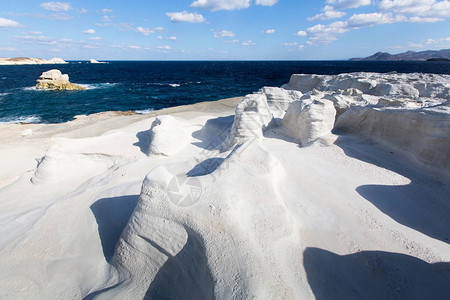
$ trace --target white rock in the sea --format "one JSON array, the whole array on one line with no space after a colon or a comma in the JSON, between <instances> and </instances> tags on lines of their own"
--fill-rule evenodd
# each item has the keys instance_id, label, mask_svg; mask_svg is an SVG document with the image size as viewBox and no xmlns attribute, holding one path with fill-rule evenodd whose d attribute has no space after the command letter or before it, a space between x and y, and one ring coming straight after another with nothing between
<instances>
[{"instance_id":1,"label":"white rock in the sea","mask_svg":"<svg viewBox=\"0 0 450 300\"><path fill-rule=\"evenodd\" d=\"M107 62L100 62L95 59L90 59L90 62L88 63L95 64L104 64Z\"/></svg>"},{"instance_id":2,"label":"white rock in the sea","mask_svg":"<svg viewBox=\"0 0 450 300\"><path fill-rule=\"evenodd\" d=\"M332 102L324 99L314 100L312 103L308 104L302 101L296 101L291 104L283 120L282 124L287 133L297 141L302 146L306 146L314 142L319 139L330 135L334 125L336 111Z\"/></svg>"},{"instance_id":3,"label":"white rock in the sea","mask_svg":"<svg viewBox=\"0 0 450 300\"><path fill-rule=\"evenodd\" d=\"M36 88L39 89L62 90L83 90L86 88L74 84L69 82L69 78L68 74L62 74L60 70L54 69L42 73L36 82Z\"/></svg>"},{"instance_id":4,"label":"white rock in the sea","mask_svg":"<svg viewBox=\"0 0 450 300\"><path fill-rule=\"evenodd\" d=\"M241 144L248 141L259 140L263 137L263 131L273 119L272 112L268 104L266 95L261 93L255 93L246 96L236 107L234 121L230 132L225 142L226 146L231 147L238 144Z\"/></svg>"},{"instance_id":5,"label":"white rock in the sea","mask_svg":"<svg viewBox=\"0 0 450 300\"><path fill-rule=\"evenodd\" d=\"M148 155L157 154L169 156L173 155L185 147L189 142L189 134L184 130L185 125L182 121L175 117L168 115L162 116L157 116L153 122L150 129L150 144L149 148Z\"/></svg>"}]
</instances>

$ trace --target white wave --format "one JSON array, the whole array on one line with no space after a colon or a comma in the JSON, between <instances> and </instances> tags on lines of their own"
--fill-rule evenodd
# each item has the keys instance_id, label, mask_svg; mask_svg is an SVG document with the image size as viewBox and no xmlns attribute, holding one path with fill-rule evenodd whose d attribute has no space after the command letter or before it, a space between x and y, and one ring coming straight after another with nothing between
<instances>
[{"instance_id":1,"label":"white wave","mask_svg":"<svg viewBox=\"0 0 450 300\"><path fill-rule=\"evenodd\" d=\"M139 114L144 114L149 113L155 110L151 109L146 109L144 110L136 110L135 112Z\"/></svg>"},{"instance_id":2,"label":"white wave","mask_svg":"<svg viewBox=\"0 0 450 300\"><path fill-rule=\"evenodd\" d=\"M75 83L78 85L83 87L87 90L98 89L105 88L109 88L118 84L119 83L106 83L88 84L81 84Z\"/></svg>"},{"instance_id":3,"label":"white wave","mask_svg":"<svg viewBox=\"0 0 450 300\"><path fill-rule=\"evenodd\" d=\"M6 117L0 118L0 124L5 124L24 123L39 123L41 122L41 118L37 116L22 116L18 117Z\"/></svg>"},{"instance_id":4,"label":"white wave","mask_svg":"<svg viewBox=\"0 0 450 300\"><path fill-rule=\"evenodd\" d=\"M10 93L0 93L0 97L8 95Z\"/></svg>"},{"instance_id":5,"label":"white wave","mask_svg":"<svg viewBox=\"0 0 450 300\"><path fill-rule=\"evenodd\" d=\"M164 86L177 87L181 86L181 84L173 83L152 83L152 85L160 86Z\"/></svg>"}]
</instances>

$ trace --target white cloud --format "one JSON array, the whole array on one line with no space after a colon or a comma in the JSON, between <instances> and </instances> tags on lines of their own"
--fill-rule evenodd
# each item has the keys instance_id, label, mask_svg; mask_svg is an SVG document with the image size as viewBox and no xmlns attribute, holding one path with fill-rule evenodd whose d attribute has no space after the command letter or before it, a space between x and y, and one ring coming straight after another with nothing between
<instances>
[{"instance_id":1,"label":"white cloud","mask_svg":"<svg viewBox=\"0 0 450 300\"><path fill-rule=\"evenodd\" d=\"M408 45L408 47L413 48L422 48L425 46L422 44L418 44L410 42L406 45Z\"/></svg>"},{"instance_id":2,"label":"white cloud","mask_svg":"<svg viewBox=\"0 0 450 300\"><path fill-rule=\"evenodd\" d=\"M40 5L40 6L45 9L51 11L59 12L62 11L68 11L72 9L72 7L70 3L68 2L45 2Z\"/></svg>"},{"instance_id":3,"label":"white cloud","mask_svg":"<svg viewBox=\"0 0 450 300\"><path fill-rule=\"evenodd\" d=\"M248 41L246 41L242 42L243 47L244 46L248 46L255 45L257 44L250 40Z\"/></svg>"},{"instance_id":4,"label":"white cloud","mask_svg":"<svg viewBox=\"0 0 450 300\"><path fill-rule=\"evenodd\" d=\"M131 45L126 48L133 50L138 50L142 48L139 46Z\"/></svg>"},{"instance_id":5,"label":"white cloud","mask_svg":"<svg viewBox=\"0 0 450 300\"><path fill-rule=\"evenodd\" d=\"M348 27L355 28L377 25L378 24L385 24L397 22L406 21L406 18L402 16L394 16L389 13L370 13L368 14L355 14L348 19L347 23Z\"/></svg>"},{"instance_id":6,"label":"white cloud","mask_svg":"<svg viewBox=\"0 0 450 300\"><path fill-rule=\"evenodd\" d=\"M281 44L281 46L288 47L296 46L299 44L296 42L292 42L294 43L285 43Z\"/></svg>"},{"instance_id":7,"label":"white cloud","mask_svg":"<svg viewBox=\"0 0 450 300\"><path fill-rule=\"evenodd\" d=\"M197 23L201 23L205 22L205 18L200 14L196 13L189 13L186 11L182 11L184 12L176 12L166 13L167 16L169 16L171 21L174 22L178 22Z\"/></svg>"},{"instance_id":8,"label":"white cloud","mask_svg":"<svg viewBox=\"0 0 450 300\"><path fill-rule=\"evenodd\" d=\"M307 32L305 31L299 31L293 35L298 36L302 37L307 36Z\"/></svg>"},{"instance_id":9,"label":"white cloud","mask_svg":"<svg viewBox=\"0 0 450 300\"><path fill-rule=\"evenodd\" d=\"M172 36L172 37L167 38L170 40L175 40L178 38L176 36Z\"/></svg>"},{"instance_id":10,"label":"white cloud","mask_svg":"<svg viewBox=\"0 0 450 300\"><path fill-rule=\"evenodd\" d=\"M239 9L248 8L250 5L250 0L197 0L197 1L192 2L191 7L208 9L213 11L224 10L235 10ZM258 0L261 2L272 2L274 1L266 0Z\"/></svg>"},{"instance_id":11,"label":"white cloud","mask_svg":"<svg viewBox=\"0 0 450 300\"><path fill-rule=\"evenodd\" d=\"M443 18L425 17L414 16L409 18L408 21L412 23L433 23L443 21L445 20Z\"/></svg>"},{"instance_id":12,"label":"white cloud","mask_svg":"<svg viewBox=\"0 0 450 300\"><path fill-rule=\"evenodd\" d=\"M362 6L366 6L371 4L371 0L326 0L326 4L330 4L339 9L356 8Z\"/></svg>"},{"instance_id":13,"label":"white cloud","mask_svg":"<svg viewBox=\"0 0 450 300\"><path fill-rule=\"evenodd\" d=\"M135 31L143 35L149 35L155 33L155 30L147 28L141 27L140 26L136 28Z\"/></svg>"},{"instance_id":14,"label":"white cloud","mask_svg":"<svg viewBox=\"0 0 450 300\"><path fill-rule=\"evenodd\" d=\"M229 37L233 37L236 35L231 31L223 30L219 32L214 32L214 37L217 38Z\"/></svg>"},{"instance_id":15,"label":"white cloud","mask_svg":"<svg viewBox=\"0 0 450 300\"><path fill-rule=\"evenodd\" d=\"M0 50L3 51L8 51L13 52L18 51L18 49L11 47L0 47Z\"/></svg>"},{"instance_id":16,"label":"white cloud","mask_svg":"<svg viewBox=\"0 0 450 300\"><path fill-rule=\"evenodd\" d=\"M256 0L255 3L257 5L268 6L272 6L278 2L278 0Z\"/></svg>"},{"instance_id":17,"label":"white cloud","mask_svg":"<svg viewBox=\"0 0 450 300\"><path fill-rule=\"evenodd\" d=\"M99 12L103 14L110 14L114 11L113 10L108 8L104 8L99 11Z\"/></svg>"},{"instance_id":18,"label":"white cloud","mask_svg":"<svg viewBox=\"0 0 450 300\"><path fill-rule=\"evenodd\" d=\"M266 34L271 34L275 33L275 30L273 29L269 29L265 31L262 32Z\"/></svg>"},{"instance_id":19,"label":"white cloud","mask_svg":"<svg viewBox=\"0 0 450 300\"><path fill-rule=\"evenodd\" d=\"M94 34L97 32L93 29L86 29L88 30L84 30L83 33L88 34Z\"/></svg>"},{"instance_id":20,"label":"white cloud","mask_svg":"<svg viewBox=\"0 0 450 300\"><path fill-rule=\"evenodd\" d=\"M0 28L12 28L21 27L21 25L17 22L13 20L4 18L0 18Z\"/></svg>"},{"instance_id":21,"label":"white cloud","mask_svg":"<svg viewBox=\"0 0 450 300\"><path fill-rule=\"evenodd\" d=\"M160 50L170 50L171 48L172 47L165 45L167 46L157 46L156 48Z\"/></svg>"},{"instance_id":22,"label":"white cloud","mask_svg":"<svg viewBox=\"0 0 450 300\"><path fill-rule=\"evenodd\" d=\"M308 18L309 21L322 20L326 20L340 18L346 15L346 13L344 12L337 11L330 9L326 9L326 8L330 7L328 6L324 9L326 10L322 13L320 13L312 17Z\"/></svg>"},{"instance_id":23,"label":"white cloud","mask_svg":"<svg viewBox=\"0 0 450 300\"><path fill-rule=\"evenodd\" d=\"M82 9L77 9L77 12L81 14L89 13L88 12L88 10L84 8L80 8Z\"/></svg>"},{"instance_id":24,"label":"white cloud","mask_svg":"<svg viewBox=\"0 0 450 300\"><path fill-rule=\"evenodd\" d=\"M232 44L239 43L240 41L235 39L233 40L223 40L223 43Z\"/></svg>"},{"instance_id":25,"label":"white cloud","mask_svg":"<svg viewBox=\"0 0 450 300\"><path fill-rule=\"evenodd\" d=\"M87 39L95 41L98 41L103 39L99 37L92 37Z\"/></svg>"},{"instance_id":26,"label":"white cloud","mask_svg":"<svg viewBox=\"0 0 450 300\"><path fill-rule=\"evenodd\" d=\"M426 44L430 44L445 43L450 43L450 37L446 37L448 38L441 38L436 40L434 39L428 39L426 42Z\"/></svg>"},{"instance_id":27,"label":"white cloud","mask_svg":"<svg viewBox=\"0 0 450 300\"><path fill-rule=\"evenodd\" d=\"M103 15L101 20L103 21L101 22L110 22L112 21L114 17L112 16L107 15Z\"/></svg>"},{"instance_id":28,"label":"white cloud","mask_svg":"<svg viewBox=\"0 0 450 300\"><path fill-rule=\"evenodd\" d=\"M382 0L379 5L379 9L387 11L392 11L396 13L409 14L420 16L425 16L437 18L442 17L450 17L450 1L423 0Z\"/></svg>"}]
</instances>

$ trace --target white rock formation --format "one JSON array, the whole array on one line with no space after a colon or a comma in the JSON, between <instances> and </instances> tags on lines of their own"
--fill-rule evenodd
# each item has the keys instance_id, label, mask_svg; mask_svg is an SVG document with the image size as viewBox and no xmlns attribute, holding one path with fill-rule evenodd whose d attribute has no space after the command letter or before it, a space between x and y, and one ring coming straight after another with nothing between
<instances>
[{"instance_id":1,"label":"white rock formation","mask_svg":"<svg viewBox=\"0 0 450 300\"><path fill-rule=\"evenodd\" d=\"M300 99L303 95L301 92L292 90L286 90L281 88L275 87L264 87L258 91L258 93L265 94L267 99L267 102L270 108L274 118L283 118L289 106L292 102Z\"/></svg>"},{"instance_id":2,"label":"white rock formation","mask_svg":"<svg viewBox=\"0 0 450 300\"><path fill-rule=\"evenodd\" d=\"M331 135L331 131L334 126L336 111L332 102L324 99L314 100L312 103L308 104L302 101L296 101L292 103L283 119L282 124L283 127L289 135L295 139L301 146L306 146L314 142L319 139L324 138Z\"/></svg>"},{"instance_id":3,"label":"white rock formation","mask_svg":"<svg viewBox=\"0 0 450 300\"><path fill-rule=\"evenodd\" d=\"M442 98L449 99L450 95L450 75L441 75L416 73L408 74L388 73L384 74L374 73L364 73L354 73L334 75L321 75L295 74L291 76L289 83L284 85L283 88L297 90L305 93L314 89L322 91L332 91L345 90L351 88L360 90L363 94L378 96L390 96L400 98L406 98L411 100L415 100L419 98Z\"/></svg>"},{"instance_id":4,"label":"white rock formation","mask_svg":"<svg viewBox=\"0 0 450 300\"><path fill-rule=\"evenodd\" d=\"M151 126L149 134L150 138L150 142L148 155L155 154L170 156L175 154L186 146L189 142L189 134L184 130L186 124L178 118L169 115L165 115L156 117Z\"/></svg>"},{"instance_id":5,"label":"white rock formation","mask_svg":"<svg viewBox=\"0 0 450 300\"><path fill-rule=\"evenodd\" d=\"M69 78L68 74L62 74L60 70L54 69L42 73L40 77L36 80L36 88L39 89L62 90L83 90L86 88L74 84L69 82Z\"/></svg>"},{"instance_id":6,"label":"white rock formation","mask_svg":"<svg viewBox=\"0 0 450 300\"><path fill-rule=\"evenodd\" d=\"M266 95L261 93L255 93L246 96L236 107L234 121L230 132L225 142L226 146L231 147L235 145L250 141L259 141L263 136L263 131L269 124L273 118L272 112L268 104Z\"/></svg>"},{"instance_id":7,"label":"white rock formation","mask_svg":"<svg viewBox=\"0 0 450 300\"><path fill-rule=\"evenodd\" d=\"M60 58L53 58L49 60L48 60L37 58L18 57L16 58L0 58L0 65L28 65L55 64L67 64L67 62Z\"/></svg>"},{"instance_id":8,"label":"white rock formation","mask_svg":"<svg viewBox=\"0 0 450 300\"><path fill-rule=\"evenodd\" d=\"M337 119L335 128L344 132L376 138L388 143L414 155L419 161L435 167L446 168L450 170L450 114L450 107L447 105L447 112L442 112L438 110L426 109L406 109L363 107L359 107L348 110ZM396 102L394 107L398 105Z\"/></svg>"},{"instance_id":9,"label":"white rock formation","mask_svg":"<svg viewBox=\"0 0 450 300\"><path fill-rule=\"evenodd\" d=\"M95 59L90 59L90 62L88 63L95 64L104 64L107 62L100 62Z\"/></svg>"}]
</instances>

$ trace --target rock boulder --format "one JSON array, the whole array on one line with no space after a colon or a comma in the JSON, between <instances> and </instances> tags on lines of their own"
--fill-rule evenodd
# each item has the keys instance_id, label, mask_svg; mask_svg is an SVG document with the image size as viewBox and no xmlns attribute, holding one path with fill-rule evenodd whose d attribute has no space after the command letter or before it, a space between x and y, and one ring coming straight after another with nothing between
<instances>
[{"instance_id":1,"label":"rock boulder","mask_svg":"<svg viewBox=\"0 0 450 300\"><path fill-rule=\"evenodd\" d=\"M42 73L41 75L37 80L36 89L63 90L83 90L86 88L69 82L69 76L66 74L62 74L60 70L54 69Z\"/></svg>"}]
</instances>

